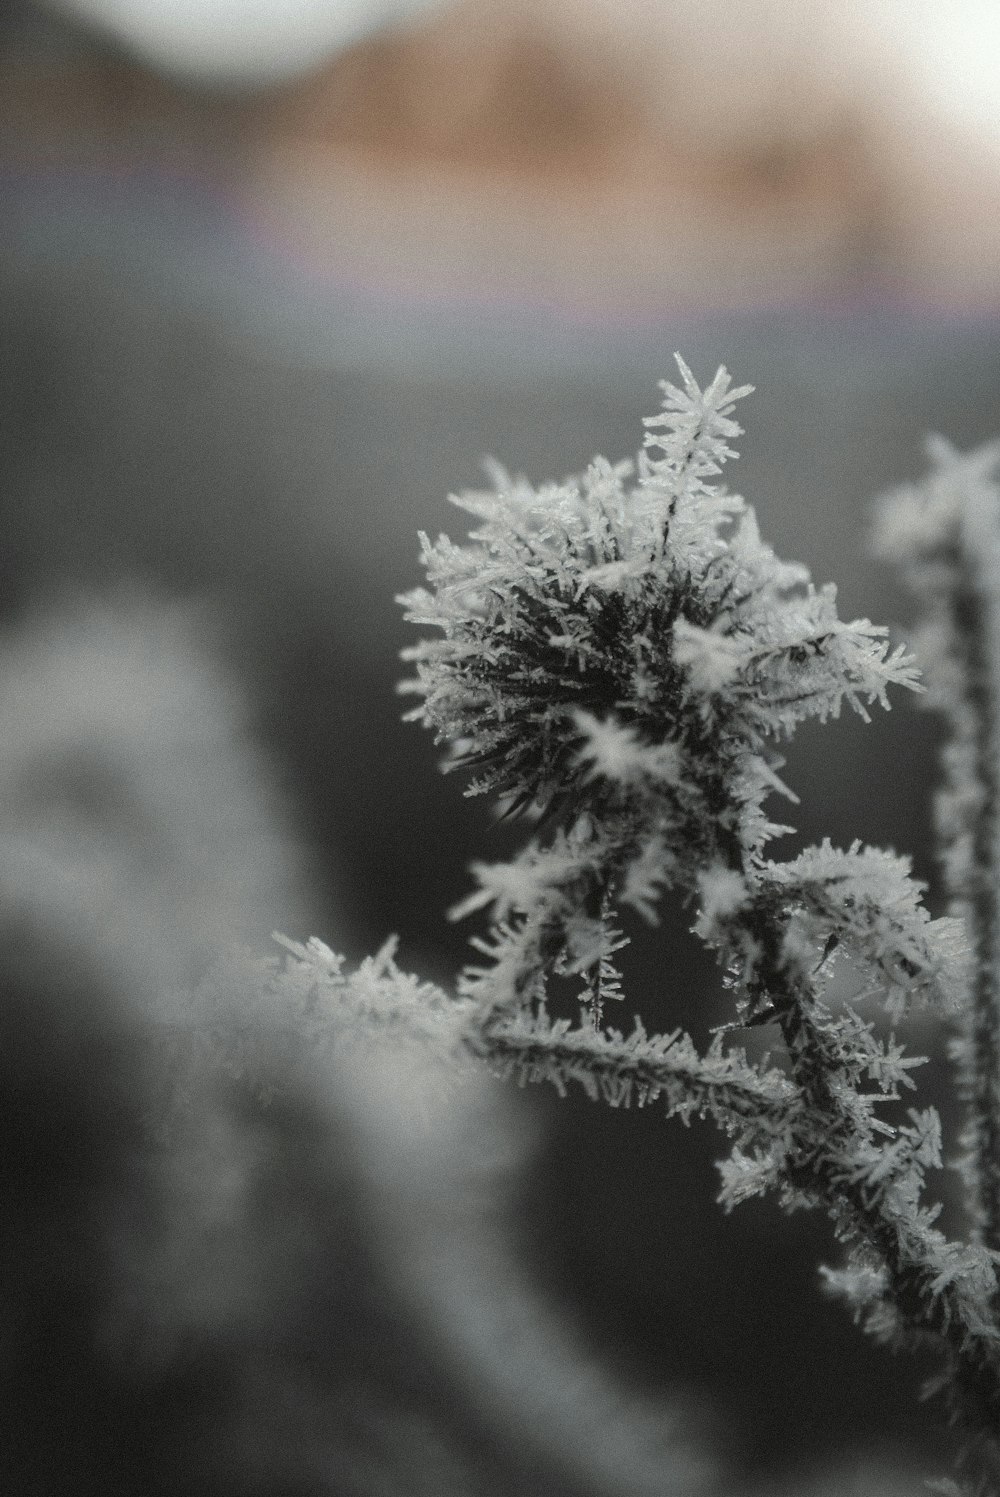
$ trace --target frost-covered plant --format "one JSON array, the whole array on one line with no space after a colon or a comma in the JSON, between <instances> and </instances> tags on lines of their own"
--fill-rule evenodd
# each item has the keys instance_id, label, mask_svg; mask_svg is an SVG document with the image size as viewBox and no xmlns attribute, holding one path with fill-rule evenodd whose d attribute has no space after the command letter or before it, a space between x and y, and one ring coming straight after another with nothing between
<instances>
[{"instance_id":1,"label":"frost-covered plant","mask_svg":"<svg viewBox=\"0 0 1000 1497\"><path fill-rule=\"evenodd\" d=\"M882 506L879 549L904 565L908 580L924 605L924 622L917 638L933 705L946 715L951 733L943 758L946 783L937 797L937 830L945 880L957 912L965 917L975 957L973 979L954 1048L969 1106L964 1161L977 1237L991 1249L1000 1248L1000 674L1000 491L994 478L1000 459L1000 443L995 442L962 456L942 438L933 436L927 444L932 470L924 482L889 495Z\"/></svg>"},{"instance_id":2,"label":"frost-covered plant","mask_svg":"<svg viewBox=\"0 0 1000 1497\"><path fill-rule=\"evenodd\" d=\"M0 970L0 1192L3 1202L0 1468L3 1491L92 1497L160 1492L442 1497L520 1492L659 1497L703 1491L712 1466L655 1408L609 1384L520 1269L500 1227L506 1178L520 1152L496 1105L496 1089L463 1040L466 1010L447 993L400 973L390 943L352 971L317 938L265 959L244 942L309 904L299 857L277 813L273 782L248 734L245 700L199 639L205 614L135 595L106 603L68 602L0 638Z\"/></svg>"},{"instance_id":3,"label":"frost-covered plant","mask_svg":"<svg viewBox=\"0 0 1000 1497\"><path fill-rule=\"evenodd\" d=\"M494 923L458 984L461 1042L502 1074L581 1086L615 1105L663 1100L670 1114L711 1116L734 1141L721 1172L725 1207L772 1189L786 1207L820 1206L832 1217L846 1260L825 1276L871 1333L899 1348L932 1347L943 1360L939 1385L964 1436L959 1473L975 1492L1000 1492L1000 1324L995 1266L1000 1234L1000 907L996 869L1000 847L1000 572L999 494L987 480L997 448L961 460L937 445L937 469L923 490L894 501L886 528L933 604L933 694L947 705L955 729L940 817L957 912L931 921L905 859L855 843L843 851L826 842L784 862L771 857L770 795L786 795L778 747L804 719L836 717L845 702L863 717L896 686L919 690L915 660L868 620L841 621L832 586L814 589L804 567L780 561L760 537L752 509L715 482L741 430L732 412L749 387L732 388L723 368L703 392L680 359L682 388L668 384L636 465L595 460L584 476L537 488L496 468L493 489L456 498L477 522L466 544L421 538L428 585L404 597L408 620L439 632L406 652L418 674L406 687L422 698L412 715L450 745L448 766L472 772L468 793L494 795L503 814L529 817L534 832L513 861L474 867L478 888L451 913L489 909ZM702 1054L686 1033L649 1035L638 1018L628 1034L605 1023L605 1005L622 997L618 912L629 908L652 923L668 890L694 905L694 931L724 964L733 1016ZM935 1109L885 1112L914 1086L910 1071L920 1063L869 1013L877 1000L893 1021L918 1002L961 1017L960 1063L970 1104L967 1172L978 1204L972 1241L948 1240L924 1194L924 1172L941 1164L941 1129ZM846 951L863 980L852 1003L827 1001L833 954ZM584 1004L578 1025L548 1012L555 979L577 979ZM768 1026L775 1036L775 1058L751 1060L736 1039L749 1026Z\"/></svg>"}]
</instances>

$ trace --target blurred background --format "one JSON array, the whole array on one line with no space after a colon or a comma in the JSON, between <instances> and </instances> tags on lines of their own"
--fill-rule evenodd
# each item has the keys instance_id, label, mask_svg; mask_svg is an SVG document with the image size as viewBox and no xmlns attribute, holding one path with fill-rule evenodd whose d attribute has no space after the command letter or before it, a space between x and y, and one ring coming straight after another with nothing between
<instances>
[{"instance_id":1,"label":"blurred background","mask_svg":"<svg viewBox=\"0 0 1000 1497\"><path fill-rule=\"evenodd\" d=\"M398 652L407 639L392 596L417 582L416 529L462 531L447 492L479 483L484 454L539 481L635 451L677 348L704 382L721 362L759 391L743 408L742 459L729 480L752 501L775 548L839 584L842 613L905 622L907 599L864 550L871 495L920 470L926 430L968 445L1000 431L1000 14L990 0L220 0L6 0L0 7L0 618L9 632L71 592L112 596L124 588L210 608L213 646L246 693L294 835L309 865L308 896L285 917L358 958L398 931L402 963L446 982L465 957L467 935L442 914L467 888L466 864L511 845L435 766L434 745L399 721ZM902 1472L945 1457L917 1391L925 1369L892 1362L818 1294L816 1261L837 1255L824 1224L753 1205L724 1220L714 1206L716 1135L539 1094L517 1099L536 1144L509 1222L522 1263L608 1363L648 1392L679 1390L707 1411L731 1472L755 1489L803 1489L847 1468ZM805 838L866 839L912 853L941 909L928 832L936 729L905 702L869 729L854 721L803 734L789 759ZM649 1024L706 1032L724 1014L714 972L686 943L683 914L654 941L638 932L631 958L636 1004Z\"/></svg>"}]
</instances>

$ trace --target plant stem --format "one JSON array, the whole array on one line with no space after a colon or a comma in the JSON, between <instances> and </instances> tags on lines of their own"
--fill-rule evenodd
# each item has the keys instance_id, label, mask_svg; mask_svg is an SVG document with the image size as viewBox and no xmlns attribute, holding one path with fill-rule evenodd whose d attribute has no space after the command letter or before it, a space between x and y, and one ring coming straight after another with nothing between
<instances>
[{"instance_id":1,"label":"plant stem","mask_svg":"<svg viewBox=\"0 0 1000 1497\"><path fill-rule=\"evenodd\" d=\"M842 1234L864 1242L877 1253L888 1271L890 1298L900 1318L918 1338L930 1337L945 1352L953 1374L944 1386L952 1415L968 1440L962 1463L979 1493L1000 1495L1000 1340L989 1317L990 1306L978 1304L964 1289L958 1278L941 1286L942 1243L938 1234L911 1214L894 1209L888 1188L873 1192L863 1179L845 1177L839 1148L857 1136L857 1125L845 1107L835 1081L839 1067L836 1054L815 1023L813 984L810 975L785 956L783 923L770 910L761 909L753 920L754 934L762 947L760 979L776 1011L795 1080L801 1090L804 1114L809 1118L808 1138L798 1158L791 1158L787 1172L791 1182L828 1206Z\"/></svg>"},{"instance_id":2,"label":"plant stem","mask_svg":"<svg viewBox=\"0 0 1000 1497\"><path fill-rule=\"evenodd\" d=\"M970 1166L974 1220L978 1238L989 1248L1000 1248L1000 703L998 699L998 635L1000 631L997 602L978 581L967 542L963 559L972 575L954 600L954 632L965 648L966 723L956 723L970 758L976 796L972 813L970 865L963 894L967 903L974 955L974 974L967 1037L966 1083L969 1109Z\"/></svg>"},{"instance_id":3,"label":"plant stem","mask_svg":"<svg viewBox=\"0 0 1000 1497\"><path fill-rule=\"evenodd\" d=\"M470 1038L469 1049L492 1063L504 1075L510 1074L523 1081L551 1080L558 1086L568 1077L577 1080L594 1100L601 1096L615 1105L628 1105L634 1098L641 1107L662 1096L671 1112L696 1115L725 1113L755 1125L762 1140L780 1135L789 1123L798 1099L790 1083L776 1076L762 1077L750 1070L737 1076L696 1055L674 1035L659 1054L637 1053L628 1040L591 1028L520 1031L510 1021L493 1017L488 1026Z\"/></svg>"}]
</instances>

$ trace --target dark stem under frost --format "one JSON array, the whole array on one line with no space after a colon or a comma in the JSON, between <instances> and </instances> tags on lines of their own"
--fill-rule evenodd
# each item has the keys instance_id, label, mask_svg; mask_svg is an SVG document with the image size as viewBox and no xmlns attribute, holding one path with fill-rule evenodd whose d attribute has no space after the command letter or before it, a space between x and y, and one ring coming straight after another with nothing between
<instances>
[{"instance_id":1,"label":"dark stem under frost","mask_svg":"<svg viewBox=\"0 0 1000 1497\"><path fill-rule=\"evenodd\" d=\"M761 942L760 983L770 996L809 1126L801 1154L786 1161L787 1178L831 1211L841 1235L865 1243L885 1264L894 1311L919 1340L929 1338L945 1355L952 1374L943 1385L952 1417L967 1439L960 1463L978 1493L1000 1494L1000 1342L992 1328L985 1329L973 1321L957 1284L939 1285L940 1265L930 1242L923 1242L916 1223L892 1210L887 1190L875 1194L864 1180L846 1177L838 1158L838 1145L849 1145L857 1129L836 1084L839 1067L837 1056L815 1022L812 977L785 956L782 923L767 909L753 922L754 937Z\"/></svg>"},{"instance_id":2,"label":"dark stem under frost","mask_svg":"<svg viewBox=\"0 0 1000 1497\"><path fill-rule=\"evenodd\" d=\"M967 1078L971 1151L968 1164L972 1178L974 1219L978 1235L986 1247L1000 1249L1000 865L1000 705L997 688L999 662L994 659L991 644L997 633L996 603L970 584L954 599L956 635L966 645L966 680L975 780L980 795L971 830L972 854L966 894L974 953L973 991L968 1034Z\"/></svg>"}]
</instances>

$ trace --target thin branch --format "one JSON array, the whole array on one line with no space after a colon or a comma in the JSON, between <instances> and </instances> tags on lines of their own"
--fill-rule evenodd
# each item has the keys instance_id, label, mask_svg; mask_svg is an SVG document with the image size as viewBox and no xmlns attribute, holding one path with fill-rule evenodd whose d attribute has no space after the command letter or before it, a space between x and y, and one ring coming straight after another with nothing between
<instances>
[{"instance_id":1,"label":"thin branch","mask_svg":"<svg viewBox=\"0 0 1000 1497\"><path fill-rule=\"evenodd\" d=\"M975 959L966 1062L970 1154L967 1162L973 1197L974 1220L979 1237L990 1248L1000 1248L1000 705L998 687L1000 665L992 652L999 628L997 600L971 585L963 588L954 599L956 639L964 645L969 735L977 802L971 828L971 856L965 896Z\"/></svg>"},{"instance_id":2,"label":"thin branch","mask_svg":"<svg viewBox=\"0 0 1000 1497\"><path fill-rule=\"evenodd\" d=\"M764 1074L718 1048L700 1057L688 1036L678 1032L647 1037L641 1027L626 1038L616 1032L572 1027L536 1014L519 1020L495 1020L470 1038L470 1047L503 1075L524 1082L549 1081L564 1093L568 1079L578 1082L592 1100L602 1099L616 1106L646 1105L662 1098L670 1114L712 1116L731 1132L738 1123L759 1139L777 1138L788 1125L799 1102L797 1089L777 1070Z\"/></svg>"}]
</instances>

